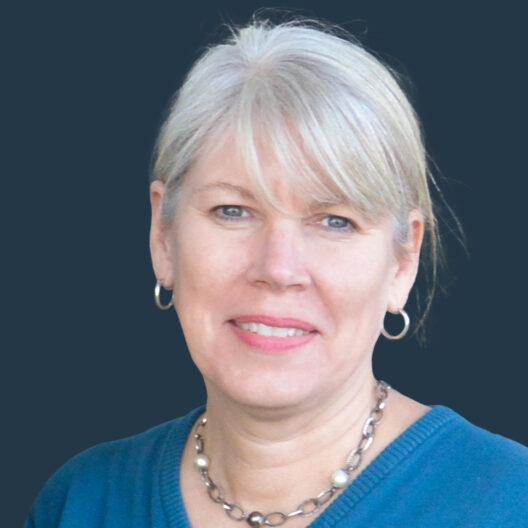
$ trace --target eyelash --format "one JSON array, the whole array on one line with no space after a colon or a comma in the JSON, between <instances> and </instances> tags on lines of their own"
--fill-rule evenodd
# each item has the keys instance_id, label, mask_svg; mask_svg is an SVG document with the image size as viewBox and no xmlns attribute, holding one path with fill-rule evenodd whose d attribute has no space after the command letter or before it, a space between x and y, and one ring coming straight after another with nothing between
<instances>
[{"instance_id":1,"label":"eyelash","mask_svg":"<svg viewBox=\"0 0 528 528\"><path fill-rule=\"evenodd\" d=\"M356 225L351 220L341 216L335 215L326 215L319 220L319 221L327 231L342 232L351 232L357 229ZM247 209L244 207L236 205L222 205L213 208L212 211L215 216L221 220L234 221L239 221L244 218L251 216ZM324 225L323 222L328 219L336 219L344 221L344 225L341 227L333 227L328 225ZM236 209L242 213L239 215L230 215L224 213L229 209Z\"/></svg>"},{"instance_id":2,"label":"eyelash","mask_svg":"<svg viewBox=\"0 0 528 528\"><path fill-rule=\"evenodd\" d=\"M217 218L224 220L233 221L237 221L242 218L250 216L250 215L245 207L234 205L221 205L223 206L218 206L212 209L212 211ZM242 213L245 212L248 214L244 215L232 215L224 214L226 209L239 209ZM221 211L224 210L224 213Z\"/></svg>"},{"instance_id":3,"label":"eyelash","mask_svg":"<svg viewBox=\"0 0 528 528\"><path fill-rule=\"evenodd\" d=\"M340 227L323 226L327 229L331 231L344 232L348 232L355 231L356 227L354 223L350 220L344 217L336 215L328 215L322 218L321 222L328 219L336 219L344 221L344 226Z\"/></svg>"}]
</instances>

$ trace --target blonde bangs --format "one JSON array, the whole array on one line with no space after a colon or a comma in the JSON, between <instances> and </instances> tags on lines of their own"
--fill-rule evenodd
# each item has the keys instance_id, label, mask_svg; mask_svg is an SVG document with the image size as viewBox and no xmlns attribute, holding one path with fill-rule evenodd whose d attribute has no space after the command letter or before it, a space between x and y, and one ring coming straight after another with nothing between
<instances>
[{"instance_id":1,"label":"blonde bangs","mask_svg":"<svg viewBox=\"0 0 528 528\"><path fill-rule=\"evenodd\" d=\"M371 221L376 222L388 214L397 217L402 208L403 186L394 160L385 154L391 151L389 146L383 144L375 127L366 134L363 120L372 120L373 116L358 115L355 120L361 122L361 127L347 121L336 119L335 108L326 109L320 101L315 104L309 101L290 98L282 86L271 90L268 82L259 83L253 82L245 85L221 123L208 133L208 138L214 138L208 145L214 144L218 149L229 141L233 141L251 188L257 198L276 210L286 212L274 193L272 181L265 178L262 172L262 157L271 155L277 160L283 177L299 197L309 202L350 205ZM403 201L407 204L409 197L404 197ZM284 96L277 97L277 91Z\"/></svg>"}]
</instances>

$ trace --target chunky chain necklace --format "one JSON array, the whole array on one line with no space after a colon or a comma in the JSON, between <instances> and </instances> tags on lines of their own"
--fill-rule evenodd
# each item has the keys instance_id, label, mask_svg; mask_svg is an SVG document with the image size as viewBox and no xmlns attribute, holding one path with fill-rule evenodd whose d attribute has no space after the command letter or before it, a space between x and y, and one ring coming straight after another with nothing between
<instances>
[{"instance_id":1,"label":"chunky chain necklace","mask_svg":"<svg viewBox=\"0 0 528 528\"><path fill-rule=\"evenodd\" d=\"M362 437L356 448L352 450L347 458L344 466L334 472L331 478L331 486L320 493L314 498L307 499L300 503L294 511L287 513L276 511L266 514L256 511L248 513L237 504L226 501L220 489L211 478L209 474L210 460L204 452L204 438L200 431L207 423L207 417L203 416L194 428L195 447L197 454L193 462L198 470L206 487L209 498L223 507L227 515L234 520L240 521L245 520L251 527L270 526L279 526L283 524L289 519L299 516L310 516L319 511L322 506L332 499L336 492L348 485L351 479L351 475L362 463L365 451L370 447L373 441L376 429L383 418L385 405L391 387L385 381L377 381L377 388L378 399L375 406L371 411L363 426Z\"/></svg>"}]
</instances>

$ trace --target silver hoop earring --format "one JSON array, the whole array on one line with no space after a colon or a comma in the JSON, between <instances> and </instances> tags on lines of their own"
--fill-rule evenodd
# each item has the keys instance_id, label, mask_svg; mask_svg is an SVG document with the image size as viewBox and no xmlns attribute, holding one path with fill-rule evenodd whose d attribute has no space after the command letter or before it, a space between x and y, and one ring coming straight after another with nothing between
<instances>
[{"instance_id":1,"label":"silver hoop earring","mask_svg":"<svg viewBox=\"0 0 528 528\"><path fill-rule=\"evenodd\" d=\"M161 310L166 310L173 306L173 297L171 296L169 303L165 304L166 305L162 304L160 299L161 285L159 281L157 281L154 290L154 298L156 306Z\"/></svg>"},{"instance_id":2,"label":"silver hoop earring","mask_svg":"<svg viewBox=\"0 0 528 528\"><path fill-rule=\"evenodd\" d=\"M410 319L408 313L403 309L398 309L399 314L403 317L404 323L404 327L401 332L395 335L391 335L385 330L384 326L382 326L381 332L384 337L390 340L398 340L404 337L407 333L409 329L410 325Z\"/></svg>"}]
</instances>

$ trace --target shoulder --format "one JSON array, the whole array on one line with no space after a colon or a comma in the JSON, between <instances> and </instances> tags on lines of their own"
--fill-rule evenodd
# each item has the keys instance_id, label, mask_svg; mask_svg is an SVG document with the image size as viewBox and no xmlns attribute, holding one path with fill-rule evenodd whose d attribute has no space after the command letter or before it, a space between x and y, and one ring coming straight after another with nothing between
<instances>
[{"instance_id":1,"label":"shoulder","mask_svg":"<svg viewBox=\"0 0 528 528\"><path fill-rule=\"evenodd\" d=\"M108 515L108 508L112 507L112 501L123 504L133 496L142 496L147 498L155 487L165 454L168 448L176 450L183 446L189 429L201 410L197 408L186 416L161 424L137 435L114 441L99 444L80 453L68 461L49 479L33 504L26 527L39 526L59 526L58 518L87 515L87 504L96 526L96 516ZM57 520L55 525L52 517ZM39 518L39 524L34 520Z\"/></svg>"},{"instance_id":2,"label":"shoulder","mask_svg":"<svg viewBox=\"0 0 528 528\"><path fill-rule=\"evenodd\" d=\"M440 472L447 473L456 473L460 478L465 477L471 480L489 480L487 488L516 480L528 487L528 448L519 443L474 425L453 410L443 406L433 406L432 410L421 419L411 428L411 432L428 440L423 442L419 451L425 459L421 461L430 467L430 476Z\"/></svg>"},{"instance_id":3,"label":"shoulder","mask_svg":"<svg viewBox=\"0 0 528 528\"><path fill-rule=\"evenodd\" d=\"M461 468L469 471L473 470L491 476L499 477L500 475L511 476L515 475L528 480L528 448L519 443L479 427L471 423L454 411L445 407L437 407L439 411L451 418L444 433L439 435L439 440L449 452L449 458L459 464Z\"/></svg>"},{"instance_id":4,"label":"shoulder","mask_svg":"<svg viewBox=\"0 0 528 528\"><path fill-rule=\"evenodd\" d=\"M403 425L400 428L402 434L398 438L397 443L409 448L420 446L418 453L428 453L428 457L436 463L443 463L458 467L458 471L493 474L508 474L512 472L527 478L528 448L519 443L474 425L452 409L441 405L425 406L395 392L399 406L397 414Z\"/></svg>"},{"instance_id":5,"label":"shoulder","mask_svg":"<svg viewBox=\"0 0 528 528\"><path fill-rule=\"evenodd\" d=\"M79 477L85 480L103 479L106 473L118 469L126 473L136 471L140 465L150 466L154 464L166 441L173 431L179 427L183 420L182 417L174 420L161 424L141 433L125 438L96 445L81 452L65 463L51 478L51 482L67 483Z\"/></svg>"},{"instance_id":6,"label":"shoulder","mask_svg":"<svg viewBox=\"0 0 528 528\"><path fill-rule=\"evenodd\" d=\"M352 498L368 496L369 500L363 501L358 507L366 519L374 516L380 525L395 526L422 526L443 528L463 526L469 528L519 528L526 525L528 517L528 449L520 444L472 424L454 411L444 406L433 406L431 410L422 416L389 445L357 478L349 493Z\"/></svg>"},{"instance_id":7,"label":"shoulder","mask_svg":"<svg viewBox=\"0 0 528 528\"><path fill-rule=\"evenodd\" d=\"M437 420L437 429L421 447L413 469L417 471L420 488L418 493L430 498L434 496L439 508L445 512L449 511L458 518L465 518L468 526L523 526L516 524L528 514L526 499L528 495L528 448L516 442L478 427L447 407L437 406L420 421L425 423L425 430Z\"/></svg>"}]
</instances>

